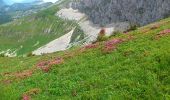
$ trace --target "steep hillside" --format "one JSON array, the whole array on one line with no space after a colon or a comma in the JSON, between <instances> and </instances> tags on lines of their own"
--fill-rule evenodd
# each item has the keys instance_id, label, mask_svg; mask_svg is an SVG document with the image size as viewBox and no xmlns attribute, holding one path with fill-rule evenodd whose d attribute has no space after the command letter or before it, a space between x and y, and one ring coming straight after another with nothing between
<instances>
[{"instance_id":1,"label":"steep hillside","mask_svg":"<svg viewBox=\"0 0 170 100\"><path fill-rule=\"evenodd\" d=\"M6 55L10 55L14 56L17 55L21 55L30 53L34 50L40 47L57 38L69 32L74 28L76 27L76 28L73 34L76 36L78 35L79 36L80 34L80 39L84 36L82 31L80 30L78 26L75 22L62 19L54 15L59 10L58 5L55 5L38 13L19 19L10 23L4 24L0 26L0 53L5 53ZM71 41L74 42L76 37Z\"/></svg>"},{"instance_id":2,"label":"steep hillside","mask_svg":"<svg viewBox=\"0 0 170 100\"><path fill-rule=\"evenodd\" d=\"M96 99L103 100L132 99L161 100L169 100L170 98L170 39L170 18L142 27L136 30L124 33L116 34L105 39L105 41L99 42L82 47L78 47L62 52L55 53L42 56L24 57L8 58L0 57L0 96L2 100L16 100L20 99L27 100L51 100L62 99L66 100L73 99L81 99L85 100L89 99L96 100Z\"/></svg>"},{"instance_id":3,"label":"steep hillside","mask_svg":"<svg viewBox=\"0 0 170 100\"><path fill-rule=\"evenodd\" d=\"M77 8L88 15L90 20L94 22L96 24L104 25L117 22L122 22L129 21L129 22L141 25L145 25L149 23L154 22L160 19L170 16L170 0L71 0L73 1L72 6L73 8Z\"/></svg>"}]
</instances>

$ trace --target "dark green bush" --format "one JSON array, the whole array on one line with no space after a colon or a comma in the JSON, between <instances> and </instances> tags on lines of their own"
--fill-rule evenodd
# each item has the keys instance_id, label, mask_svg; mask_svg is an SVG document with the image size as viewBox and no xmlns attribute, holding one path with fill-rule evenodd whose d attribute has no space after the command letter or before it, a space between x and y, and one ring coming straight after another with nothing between
<instances>
[{"instance_id":1,"label":"dark green bush","mask_svg":"<svg viewBox=\"0 0 170 100\"><path fill-rule=\"evenodd\" d=\"M130 26L125 32L128 32L136 30L139 26L140 25L131 23Z\"/></svg>"},{"instance_id":2,"label":"dark green bush","mask_svg":"<svg viewBox=\"0 0 170 100\"><path fill-rule=\"evenodd\" d=\"M29 53L28 52L27 57L31 57L36 55L32 54L32 53L33 52Z\"/></svg>"},{"instance_id":3,"label":"dark green bush","mask_svg":"<svg viewBox=\"0 0 170 100\"><path fill-rule=\"evenodd\" d=\"M5 54L0 54L0 57L5 57Z\"/></svg>"}]
</instances>

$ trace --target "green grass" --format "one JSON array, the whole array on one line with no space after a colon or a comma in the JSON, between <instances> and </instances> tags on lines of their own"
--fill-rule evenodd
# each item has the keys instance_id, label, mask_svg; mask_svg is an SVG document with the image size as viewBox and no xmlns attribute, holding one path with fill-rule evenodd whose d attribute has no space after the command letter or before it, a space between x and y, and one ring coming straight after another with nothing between
<instances>
[{"instance_id":1,"label":"green grass","mask_svg":"<svg viewBox=\"0 0 170 100\"><path fill-rule=\"evenodd\" d=\"M21 98L23 94L32 89L37 88L41 90L41 92L36 94L31 95L32 100L53 100L62 99L66 100L73 99L81 99L85 100L92 99L107 100L128 99L161 100L169 100L170 98L170 35L164 36L158 39L155 39L156 34L165 29L170 29L170 18L169 18L154 24L159 25L159 28L154 29L150 29L151 25L146 26L138 29L127 34L122 34L111 37L109 39L118 38L128 38L129 35L134 38L118 45L117 49L112 52L108 53L103 53L100 47L104 47L102 42L99 47L93 49L89 49L84 52L77 51L78 47L68 51L55 53L42 56L27 57L23 58L22 57L10 58L0 58L0 85L0 96L4 100L17 100ZM6 76L2 73L20 72L36 67L35 65L40 61L48 60L53 59L56 57L62 57L66 52L74 53L74 56L68 57L64 59L64 63L60 65L54 65L51 70L47 73L45 73L39 69L35 70L32 76L22 79L12 76ZM4 84L4 80L11 80L12 82L8 84ZM147 29L149 31L146 33L142 32Z\"/></svg>"},{"instance_id":2,"label":"green grass","mask_svg":"<svg viewBox=\"0 0 170 100\"><path fill-rule=\"evenodd\" d=\"M75 30L74 34L81 35L81 38L85 37L84 36L83 32L81 31L79 27L74 21L70 21L62 19L54 15L59 10L58 5L55 5L51 7L39 12L39 13L28 16L18 20L14 21L10 23L6 24L0 26L0 51L5 51L9 49L10 49L13 51L17 50L17 55L22 55L27 54L40 47L61 36L67 33L75 27L76 27L76 32ZM35 46L34 46L38 41L39 43L39 44ZM74 41L74 37L72 41L73 43ZM23 48L19 48L22 46L23 46Z\"/></svg>"}]
</instances>

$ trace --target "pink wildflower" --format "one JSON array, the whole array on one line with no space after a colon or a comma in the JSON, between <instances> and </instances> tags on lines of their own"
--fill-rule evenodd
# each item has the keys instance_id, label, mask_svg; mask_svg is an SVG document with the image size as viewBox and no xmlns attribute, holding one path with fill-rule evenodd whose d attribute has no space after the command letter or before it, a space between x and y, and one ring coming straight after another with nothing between
<instances>
[{"instance_id":1,"label":"pink wildflower","mask_svg":"<svg viewBox=\"0 0 170 100\"><path fill-rule=\"evenodd\" d=\"M167 29L162 31L158 34L169 34L170 33L170 29Z\"/></svg>"},{"instance_id":2,"label":"pink wildflower","mask_svg":"<svg viewBox=\"0 0 170 100\"><path fill-rule=\"evenodd\" d=\"M42 61L37 64L38 67L47 66L49 65L49 61Z\"/></svg>"},{"instance_id":3,"label":"pink wildflower","mask_svg":"<svg viewBox=\"0 0 170 100\"><path fill-rule=\"evenodd\" d=\"M53 60L51 60L49 65L55 65L60 64L64 62L64 59L62 58L57 58Z\"/></svg>"},{"instance_id":4,"label":"pink wildflower","mask_svg":"<svg viewBox=\"0 0 170 100\"><path fill-rule=\"evenodd\" d=\"M43 61L38 63L37 66L37 67L41 69L45 72L47 72L51 69L52 65L56 65L61 64L64 62L64 59L59 57L60 58L53 59L55 60Z\"/></svg>"},{"instance_id":5,"label":"pink wildflower","mask_svg":"<svg viewBox=\"0 0 170 100\"><path fill-rule=\"evenodd\" d=\"M48 72L50 71L51 67L49 66L44 66L40 68L42 69L41 70L47 73Z\"/></svg>"},{"instance_id":6,"label":"pink wildflower","mask_svg":"<svg viewBox=\"0 0 170 100\"><path fill-rule=\"evenodd\" d=\"M109 53L116 49L116 45L125 41L122 39L111 39L113 40L106 41L104 45L104 47L102 51L105 53Z\"/></svg>"},{"instance_id":7,"label":"pink wildflower","mask_svg":"<svg viewBox=\"0 0 170 100\"><path fill-rule=\"evenodd\" d=\"M112 39L114 40L110 40L105 43L105 46L110 46L118 44L123 42L123 39Z\"/></svg>"},{"instance_id":8,"label":"pink wildflower","mask_svg":"<svg viewBox=\"0 0 170 100\"><path fill-rule=\"evenodd\" d=\"M170 34L170 29L167 29L162 31L156 35L156 39L158 39L169 34Z\"/></svg>"},{"instance_id":9,"label":"pink wildflower","mask_svg":"<svg viewBox=\"0 0 170 100\"><path fill-rule=\"evenodd\" d=\"M103 50L104 53L110 53L117 48L116 47L116 46L106 46Z\"/></svg>"},{"instance_id":10,"label":"pink wildflower","mask_svg":"<svg viewBox=\"0 0 170 100\"><path fill-rule=\"evenodd\" d=\"M31 97L27 95L23 95L22 98L22 100L32 100L29 98Z\"/></svg>"},{"instance_id":11,"label":"pink wildflower","mask_svg":"<svg viewBox=\"0 0 170 100\"><path fill-rule=\"evenodd\" d=\"M85 48L86 49L93 49L98 47L98 44L88 44L90 45L86 45Z\"/></svg>"}]
</instances>

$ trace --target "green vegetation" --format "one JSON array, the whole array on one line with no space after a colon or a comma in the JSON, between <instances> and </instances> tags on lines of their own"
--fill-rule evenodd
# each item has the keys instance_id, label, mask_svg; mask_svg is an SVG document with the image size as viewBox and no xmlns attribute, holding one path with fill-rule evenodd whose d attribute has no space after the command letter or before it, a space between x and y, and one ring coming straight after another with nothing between
<instances>
[{"instance_id":1,"label":"green vegetation","mask_svg":"<svg viewBox=\"0 0 170 100\"><path fill-rule=\"evenodd\" d=\"M105 29L101 29L101 30L98 34L97 41L94 42L97 42L106 41L108 37L106 35Z\"/></svg>"},{"instance_id":2,"label":"green vegetation","mask_svg":"<svg viewBox=\"0 0 170 100\"><path fill-rule=\"evenodd\" d=\"M11 15L10 17L8 14L2 13L0 11L0 17L1 21L0 19L0 24L6 23L12 21Z\"/></svg>"},{"instance_id":3,"label":"green vegetation","mask_svg":"<svg viewBox=\"0 0 170 100\"><path fill-rule=\"evenodd\" d=\"M54 15L59 10L58 5L54 5L54 6L48 8L36 14L29 16L23 18L12 22L7 24L1 25L0 28L0 51L5 51L9 49L12 51L10 52L16 51L17 55L20 55L27 54L34 50L63 35L67 33L76 26L76 30L81 30L75 22L62 19ZM83 35L82 31L75 31L74 35L75 34L80 34L82 38L83 36ZM74 37L72 41L73 43L74 41Z\"/></svg>"},{"instance_id":4,"label":"green vegetation","mask_svg":"<svg viewBox=\"0 0 170 100\"><path fill-rule=\"evenodd\" d=\"M94 100L98 99L102 100L115 99L127 99L166 100L170 99L170 41L170 18L161 21L138 29L127 33L114 36L110 37L108 41L89 45L85 47L81 48L78 47L68 51L51 54L40 56L8 58L0 57L0 96L2 100L17 100L23 98L31 98L31 100L39 100L74 99L83 99L85 100L90 99ZM54 58L63 58L62 63L57 60L54 64ZM38 68L37 63L42 62L39 66L45 66L46 69L41 70L41 67ZM105 50L109 50L109 52L105 52ZM44 63L47 59L48 63ZM106 48L108 45L110 48ZM48 61L52 60L51 62Z\"/></svg>"}]
</instances>

